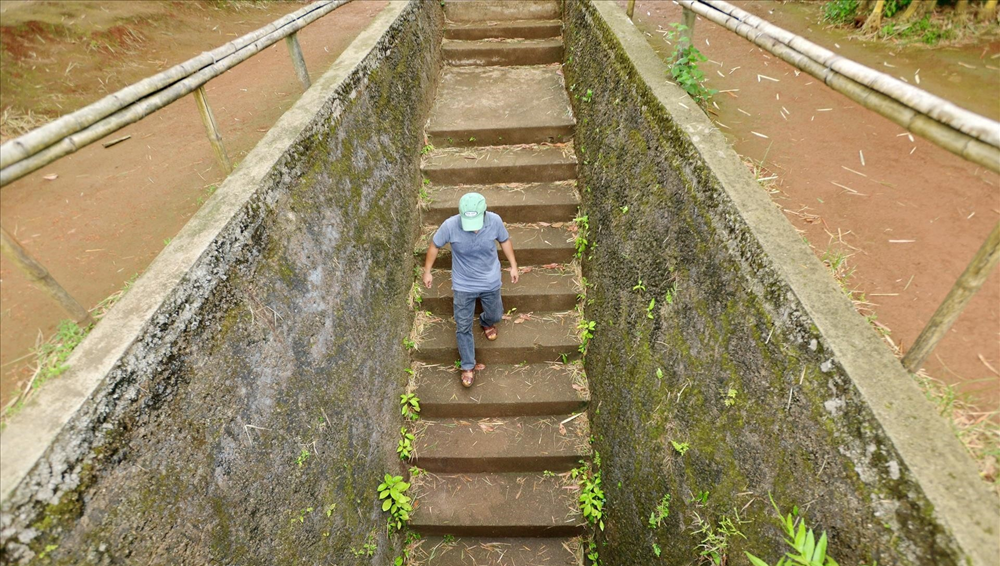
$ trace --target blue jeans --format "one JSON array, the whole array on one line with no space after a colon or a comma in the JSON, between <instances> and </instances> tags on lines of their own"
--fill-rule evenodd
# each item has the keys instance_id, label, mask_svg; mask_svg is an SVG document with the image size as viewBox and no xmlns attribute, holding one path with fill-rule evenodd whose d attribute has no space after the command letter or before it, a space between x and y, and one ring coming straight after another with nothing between
<instances>
[{"instance_id":1,"label":"blue jeans","mask_svg":"<svg viewBox=\"0 0 1000 566\"><path fill-rule=\"evenodd\" d=\"M461 369L465 371L472 370L476 366L474 339L472 332L474 314L477 298L481 301L483 311L480 317L480 325L484 327L493 326L502 319L503 309L500 288L494 291L478 292L469 292L453 291L453 306L456 325L456 335L459 352L461 359Z\"/></svg>"}]
</instances>

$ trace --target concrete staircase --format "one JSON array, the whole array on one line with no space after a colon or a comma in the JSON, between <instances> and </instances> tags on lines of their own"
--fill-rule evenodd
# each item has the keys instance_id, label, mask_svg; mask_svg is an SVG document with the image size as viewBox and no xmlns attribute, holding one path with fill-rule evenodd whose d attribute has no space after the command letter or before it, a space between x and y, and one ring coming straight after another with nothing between
<instances>
[{"instance_id":1,"label":"concrete staircase","mask_svg":"<svg viewBox=\"0 0 1000 566\"><path fill-rule=\"evenodd\" d=\"M586 381L576 364L579 342L574 309L579 291L574 265L572 221L577 212L576 160L572 147L574 121L560 66L563 50L560 3L555 0L486 1L480 0L446 0L444 55L446 64L425 134L435 149L426 154L422 167L431 201L424 211L425 229L415 252L421 265L428 238L442 221L457 212L458 198L471 190L486 195L489 210L499 213L508 225L519 266L530 269L515 286L504 271L503 301L510 318L498 325L499 339L489 343L475 324L477 361L488 364L471 389L462 388L454 363L458 358L454 332L449 249L442 250L435 265L435 285L424 293L421 309L431 312L414 354L416 393L422 403L421 419L416 422L413 464L421 470L411 479L415 504L409 527L423 535L410 557L412 564L522 566L583 564L579 540L585 524L578 507L578 488L566 473L591 455L589 423L584 410L589 398Z\"/></svg>"}]
</instances>

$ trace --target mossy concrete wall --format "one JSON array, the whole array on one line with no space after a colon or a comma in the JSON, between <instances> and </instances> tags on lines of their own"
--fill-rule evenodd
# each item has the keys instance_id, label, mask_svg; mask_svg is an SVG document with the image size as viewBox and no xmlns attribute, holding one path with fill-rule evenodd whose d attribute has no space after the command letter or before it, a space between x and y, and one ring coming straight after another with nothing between
<instances>
[{"instance_id":1,"label":"mossy concrete wall","mask_svg":"<svg viewBox=\"0 0 1000 566\"><path fill-rule=\"evenodd\" d=\"M585 317L597 323L586 358L595 449L602 455L607 529L598 535L600 553L605 564L690 564L698 561L703 524L717 532L724 517L743 534L729 536L728 564L746 564L746 549L774 564L785 550L768 494L786 513L797 505L810 525L830 534L830 553L842 564L997 565L998 506L950 429L862 317L856 313L831 276L747 172L725 140L684 91L666 81L668 70L614 2L566 2L567 82L573 91L583 206L589 225L584 271L589 287ZM660 528L648 527L650 513L665 494L671 494L670 514ZM682 455L671 441L690 446Z\"/></svg>"},{"instance_id":2,"label":"mossy concrete wall","mask_svg":"<svg viewBox=\"0 0 1000 566\"><path fill-rule=\"evenodd\" d=\"M412 245L417 230L418 148L436 74L441 14L437 2L393 2L283 118L176 238L70 360L71 372L49 387L4 430L2 561L42 564L391 564L401 543L389 542L375 489L383 474L403 471L393 451L400 422L395 394L405 385L408 360L402 341L412 326L406 300L412 277ZM25 469L34 448L39 454Z\"/></svg>"}]
</instances>

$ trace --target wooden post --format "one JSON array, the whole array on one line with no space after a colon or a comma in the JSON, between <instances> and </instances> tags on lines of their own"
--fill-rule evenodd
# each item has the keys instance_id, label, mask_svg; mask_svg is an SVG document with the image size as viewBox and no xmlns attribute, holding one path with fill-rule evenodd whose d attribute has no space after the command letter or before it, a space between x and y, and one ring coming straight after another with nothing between
<instances>
[{"instance_id":1,"label":"wooden post","mask_svg":"<svg viewBox=\"0 0 1000 566\"><path fill-rule=\"evenodd\" d=\"M682 8L682 25L686 27L681 33L681 41L686 42L689 47L693 42L693 35L696 18L696 14L692 11L686 8Z\"/></svg>"},{"instance_id":2,"label":"wooden post","mask_svg":"<svg viewBox=\"0 0 1000 566\"><path fill-rule=\"evenodd\" d=\"M43 291L56 301L69 315L76 322L82 327L90 326L95 322L90 313L63 288L49 273L44 267L28 254L26 250L4 229L0 227L0 250L10 258L22 271L36 287Z\"/></svg>"},{"instance_id":3,"label":"wooden post","mask_svg":"<svg viewBox=\"0 0 1000 566\"><path fill-rule=\"evenodd\" d=\"M297 33L293 33L285 38L286 46L287 46L297 75L300 81L303 85L304 89L308 89L311 84L303 54L297 38Z\"/></svg>"},{"instance_id":4,"label":"wooden post","mask_svg":"<svg viewBox=\"0 0 1000 566\"><path fill-rule=\"evenodd\" d=\"M902 362L907 371L914 372L919 370L928 356L945 335L974 294L978 291L1000 260L1000 223L999 221L970 263L903 358Z\"/></svg>"},{"instance_id":5,"label":"wooden post","mask_svg":"<svg viewBox=\"0 0 1000 566\"><path fill-rule=\"evenodd\" d=\"M633 18L635 3L636 0L629 0L626 11L626 13L630 20Z\"/></svg>"},{"instance_id":6,"label":"wooden post","mask_svg":"<svg viewBox=\"0 0 1000 566\"><path fill-rule=\"evenodd\" d=\"M222 138L213 114L207 100L204 85L197 87L193 94L209 140L218 159L224 170L227 175L232 172L233 168L230 160L223 143Z\"/></svg>"}]
</instances>

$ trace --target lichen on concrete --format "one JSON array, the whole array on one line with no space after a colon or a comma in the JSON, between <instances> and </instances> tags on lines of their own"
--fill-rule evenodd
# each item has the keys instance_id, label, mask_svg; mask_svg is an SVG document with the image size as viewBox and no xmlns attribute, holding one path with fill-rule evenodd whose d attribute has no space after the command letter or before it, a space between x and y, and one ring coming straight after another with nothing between
<instances>
[{"instance_id":1,"label":"lichen on concrete","mask_svg":"<svg viewBox=\"0 0 1000 566\"><path fill-rule=\"evenodd\" d=\"M842 295L820 262L810 253L694 103L686 109L675 103L686 94L665 82L666 68L614 3L583 1L566 2L567 82L573 92L583 201L592 248L585 254L584 273L590 286L585 317L598 323L585 361L591 389L592 432L603 461L607 529L597 537L603 562L611 564L690 564L699 557L699 518L714 527L724 518L734 521L743 536L729 537L729 563L742 563L744 550L775 563L785 550L769 496L786 512L798 505L811 526L830 535L830 553L842 564L990 564L995 557L998 516L996 501L980 483L968 456L896 361ZM649 529L646 519L667 492L672 495L670 515L659 529ZM671 441L690 445L682 456ZM659 559L652 550L654 542L663 550Z\"/></svg>"},{"instance_id":2,"label":"lichen on concrete","mask_svg":"<svg viewBox=\"0 0 1000 566\"><path fill-rule=\"evenodd\" d=\"M375 488L384 473L402 471L392 443L400 421L392 392L405 384L408 357L402 343L412 322L406 301L412 277L412 247L418 224L419 146L437 69L441 11L437 3L414 2L390 6L369 52L345 54L330 71L343 80L319 80L313 88L331 88L311 98L322 105L297 104L276 128L307 122L306 132L278 149L280 156L214 239L135 340L134 345L50 448L45 458L3 504L2 561L45 564L388 564L400 550L400 541L387 539ZM378 546L372 558L352 554L373 532ZM184 242L202 220L197 216L176 239ZM226 184L212 198L227 199Z\"/></svg>"}]
</instances>

